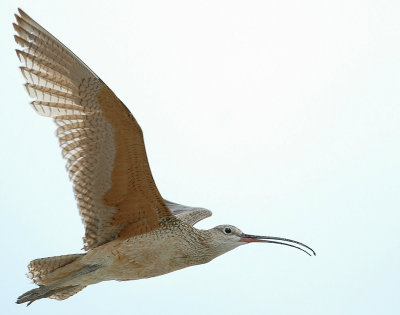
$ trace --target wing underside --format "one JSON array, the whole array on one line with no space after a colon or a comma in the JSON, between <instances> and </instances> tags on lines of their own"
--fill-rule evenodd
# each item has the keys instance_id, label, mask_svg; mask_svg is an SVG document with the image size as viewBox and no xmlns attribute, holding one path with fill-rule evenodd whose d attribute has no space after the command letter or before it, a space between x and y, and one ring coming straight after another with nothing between
<instances>
[{"instance_id":1,"label":"wing underside","mask_svg":"<svg viewBox=\"0 0 400 315\"><path fill-rule=\"evenodd\" d=\"M180 220L192 226L198 222L212 215L212 212L209 210L204 208L187 206L175 203L164 199L165 202L169 208L172 213Z\"/></svg>"},{"instance_id":2,"label":"wing underside","mask_svg":"<svg viewBox=\"0 0 400 315\"><path fill-rule=\"evenodd\" d=\"M93 248L118 237L127 237L147 232L158 227L160 220L173 215L159 193L153 179L147 159L141 128L127 108L103 82L77 57L59 41L21 10L14 26L17 34L15 38L21 49L16 52L23 65L21 70L27 82L25 86L29 94L34 100L31 104L40 115L53 118L58 127L56 134L59 140L63 156L66 160L66 167L72 182L79 209L85 228L85 249Z\"/></svg>"}]
</instances>

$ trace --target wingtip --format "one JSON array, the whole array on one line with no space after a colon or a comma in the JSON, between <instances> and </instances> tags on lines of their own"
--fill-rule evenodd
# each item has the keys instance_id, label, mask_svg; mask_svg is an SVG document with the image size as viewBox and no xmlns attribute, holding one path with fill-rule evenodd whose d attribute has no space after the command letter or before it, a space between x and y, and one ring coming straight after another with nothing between
<instances>
[{"instance_id":1,"label":"wingtip","mask_svg":"<svg viewBox=\"0 0 400 315\"><path fill-rule=\"evenodd\" d=\"M17 48L16 50L15 48L15 51L20 61L22 62L21 58L22 52L21 50Z\"/></svg>"},{"instance_id":2,"label":"wingtip","mask_svg":"<svg viewBox=\"0 0 400 315\"><path fill-rule=\"evenodd\" d=\"M22 23L23 19L22 17L16 14L14 14L16 20L18 25Z\"/></svg>"},{"instance_id":3,"label":"wingtip","mask_svg":"<svg viewBox=\"0 0 400 315\"><path fill-rule=\"evenodd\" d=\"M22 34L23 33L23 29L22 28L19 24L15 23L12 23L14 29L18 34Z\"/></svg>"},{"instance_id":4,"label":"wingtip","mask_svg":"<svg viewBox=\"0 0 400 315\"><path fill-rule=\"evenodd\" d=\"M18 8L18 12L21 18L26 21L26 22L35 24L36 22L25 12L20 8Z\"/></svg>"},{"instance_id":5,"label":"wingtip","mask_svg":"<svg viewBox=\"0 0 400 315\"><path fill-rule=\"evenodd\" d=\"M16 54L20 62L24 62L23 61L21 54L21 50L17 49L15 49Z\"/></svg>"},{"instance_id":6,"label":"wingtip","mask_svg":"<svg viewBox=\"0 0 400 315\"><path fill-rule=\"evenodd\" d=\"M14 39L17 44L20 45L20 37L18 35L14 35ZM15 49L17 53L17 56L18 54L17 50L19 49Z\"/></svg>"},{"instance_id":7,"label":"wingtip","mask_svg":"<svg viewBox=\"0 0 400 315\"><path fill-rule=\"evenodd\" d=\"M22 16L20 17L25 16L29 16L20 8L16 9L18 10L18 13Z\"/></svg>"}]
</instances>

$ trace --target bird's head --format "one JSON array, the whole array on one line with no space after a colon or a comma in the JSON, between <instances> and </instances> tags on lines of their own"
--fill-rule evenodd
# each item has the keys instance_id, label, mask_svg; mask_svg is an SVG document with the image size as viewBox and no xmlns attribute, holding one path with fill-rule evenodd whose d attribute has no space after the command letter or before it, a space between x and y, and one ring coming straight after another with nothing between
<instances>
[{"instance_id":1,"label":"bird's head","mask_svg":"<svg viewBox=\"0 0 400 315\"><path fill-rule=\"evenodd\" d=\"M311 256L316 254L311 248L304 244L293 240L284 238L269 236L264 236L252 235L243 233L240 229L234 226L230 225L220 225L210 230L212 237L212 242L214 247L217 251L219 255L229 251L239 246L254 242L278 244L292 247L300 250Z\"/></svg>"}]
</instances>

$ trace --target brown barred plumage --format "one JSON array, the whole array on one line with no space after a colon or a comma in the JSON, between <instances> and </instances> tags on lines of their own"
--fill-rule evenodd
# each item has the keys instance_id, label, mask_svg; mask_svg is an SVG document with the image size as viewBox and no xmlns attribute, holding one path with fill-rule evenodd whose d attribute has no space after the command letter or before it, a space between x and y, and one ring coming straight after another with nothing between
<instances>
[{"instance_id":1,"label":"brown barred plumage","mask_svg":"<svg viewBox=\"0 0 400 315\"><path fill-rule=\"evenodd\" d=\"M66 167L73 184L75 195L85 228L84 247L87 250L108 242L120 236L127 237L147 232L157 228L159 219L172 215L155 186L147 160L141 129L129 111L115 95L80 59L20 9L20 16L16 15L17 23L13 25L18 34L14 37L23 50L17 50L17 54L23 65L21 70L27 82L25 86L29 95L35 99L31 104L40 115L53 118L58 127L56 134L59 140L63 157L67 160Z\"/></svg>"}]
</instances>

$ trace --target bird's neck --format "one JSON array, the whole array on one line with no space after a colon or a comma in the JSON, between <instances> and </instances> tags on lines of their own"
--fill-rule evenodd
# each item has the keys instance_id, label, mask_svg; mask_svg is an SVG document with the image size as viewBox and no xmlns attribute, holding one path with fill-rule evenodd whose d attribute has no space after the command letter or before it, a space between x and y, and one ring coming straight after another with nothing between
<instances>
[{"instance_id":1,"label":"bird's neck","mask_svg":"<svg viewBox=\"0 0 400 315\"><path fill-rule=\"evenodd\" d=\"M212 230L198 230L194 228L195 233L191 234L195 237L195 244L194 249L193 256L198 263L195 264L198 264L206 263L234 248L228 248L222 244L217 241Z\"/></svg>"}]
</instances>

